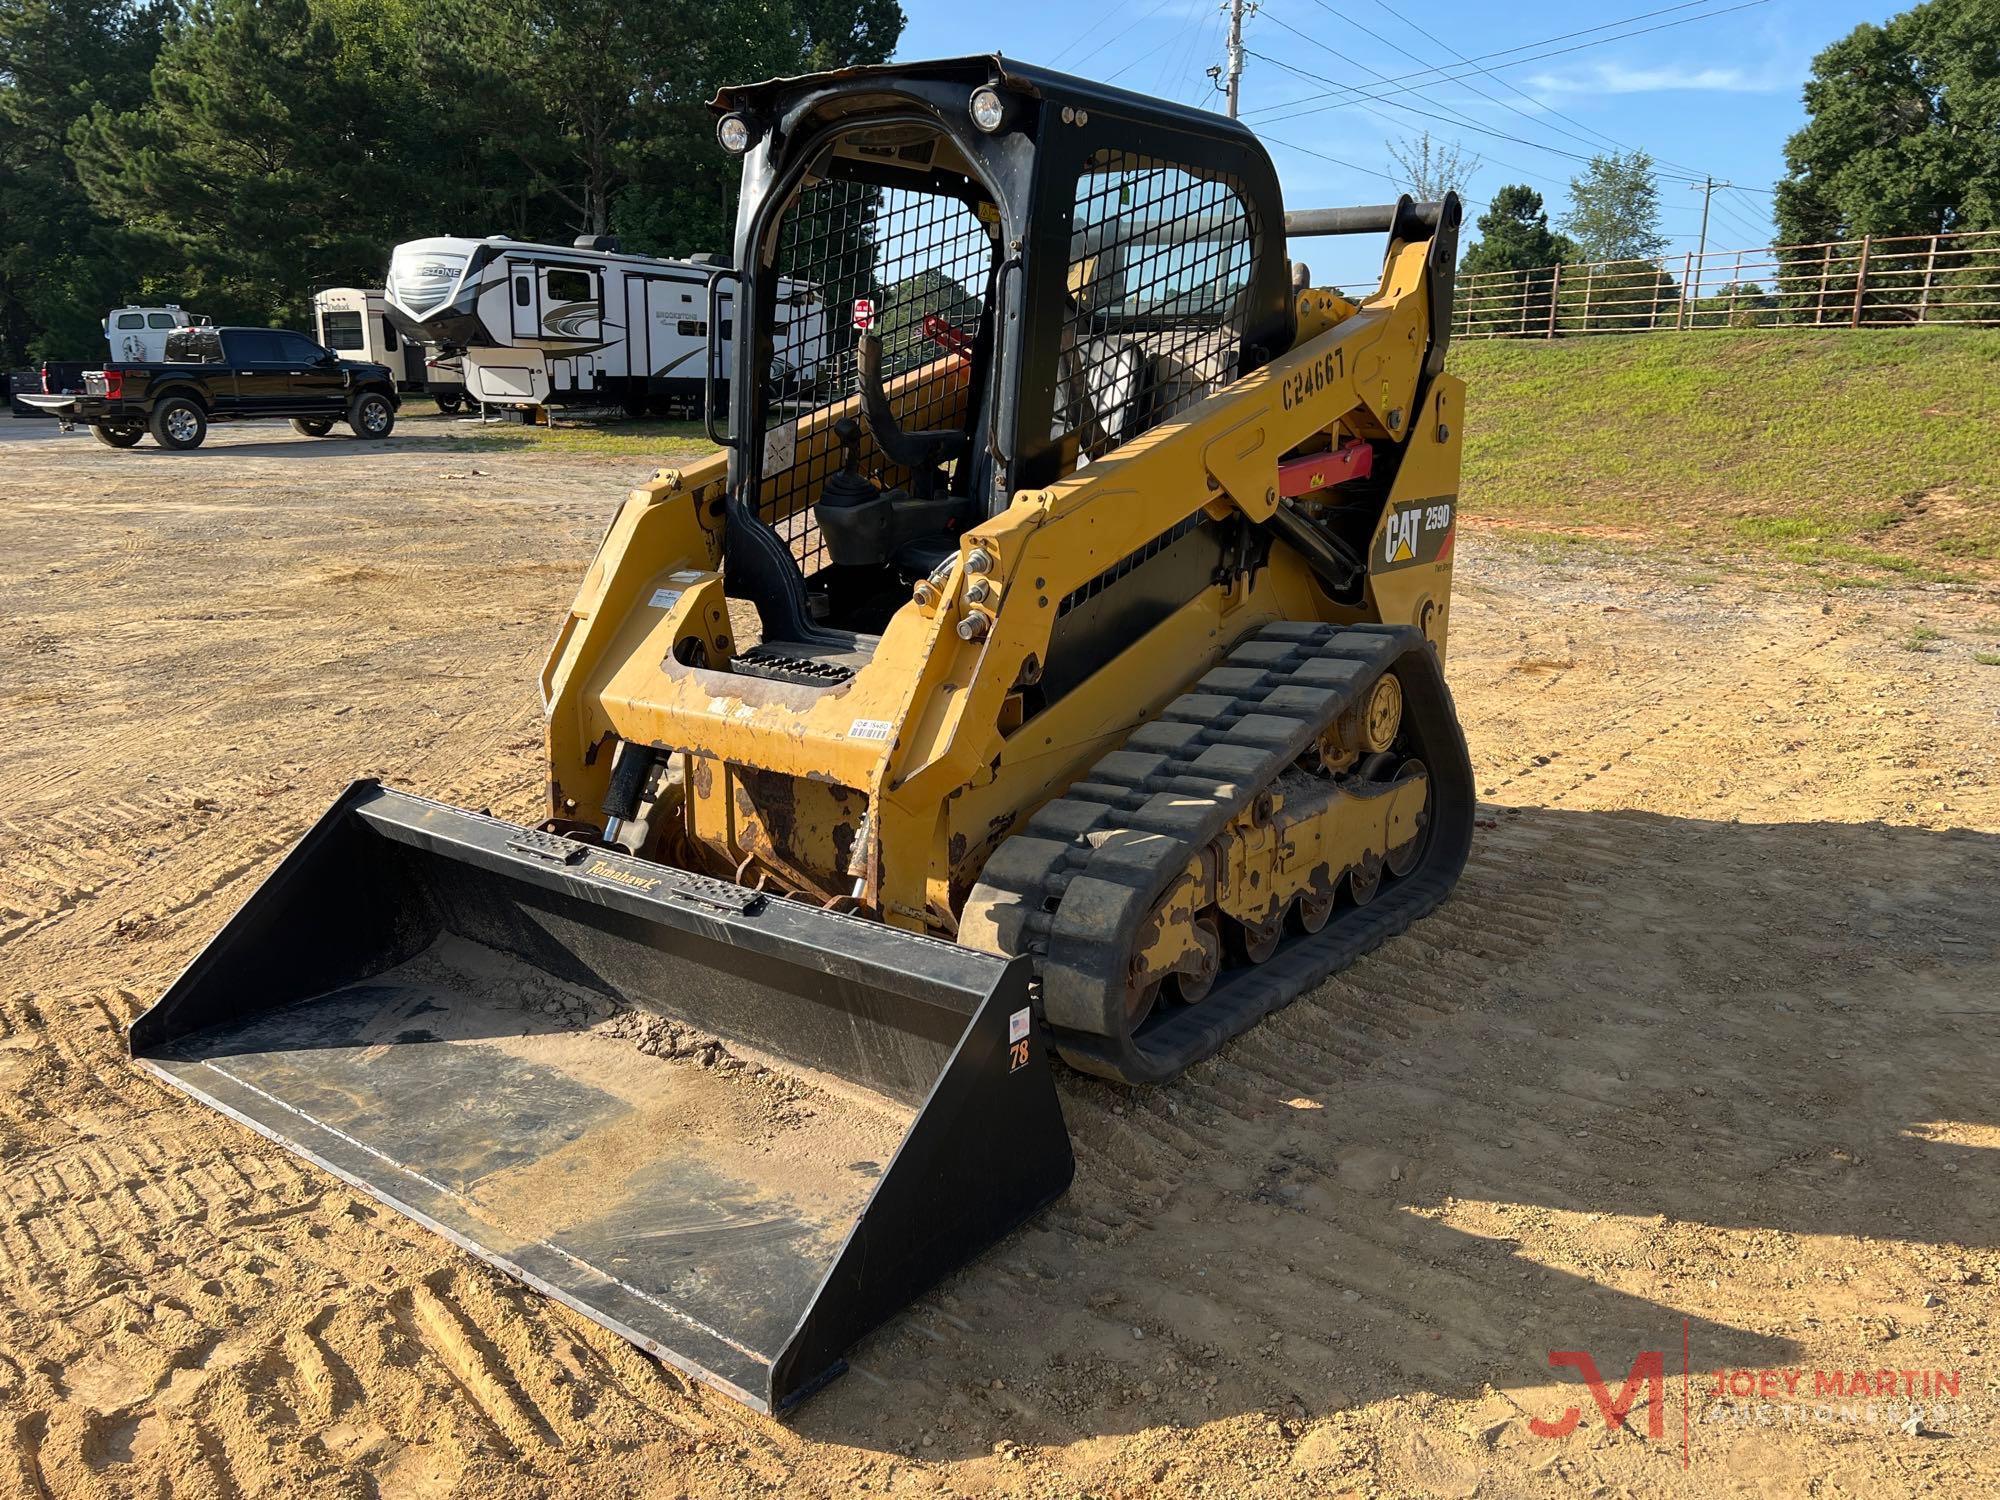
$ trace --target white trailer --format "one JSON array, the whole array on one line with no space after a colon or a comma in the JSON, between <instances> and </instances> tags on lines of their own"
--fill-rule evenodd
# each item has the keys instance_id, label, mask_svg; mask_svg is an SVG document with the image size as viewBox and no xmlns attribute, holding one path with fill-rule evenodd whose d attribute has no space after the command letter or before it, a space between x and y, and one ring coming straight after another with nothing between
<instances>
[{"instance_id":1,"label":"white trailer","mask_svg":"<svg viewBox=\"0 0 2000 1500\"><path fill-rule=\"evenodd\" d=\"M404 333L463 356L465 385L473 399L494 406L615 405L635 414L698 407L709 358L709 282L715 267L701 260L675 261L619 252L611 237L586 237L568 248L495 237L479 240L445 237L406 242L393 251L387 288L388 315ZM825 333L825 314L813 287L790 285L793 318L808 320L806 327L778 341L790 360L810 359ZM726 286L718 294L717 380L730 368L734 302ZM793 370L775 362L770 377L782 387L794 378Z\"/></svg>"},{"instance_id":2,"label":"white trailer","mask_svg":"<svg viewBox=\"0 0 2000 1500\"><path fill-rule=\"evenodd\" d=\"M114 362L138 363L163 361L167 337L178 328L211 322L207 317L188 313L175 304L160 305L130 305L109 311L103 322L110 359Z\"/></svg>"},{"instance_id":3,"label":"white trailer","mask_svg":"<svg viewBox=\"0 0 2000 1500\"><path fill-rule=\"evenodd\" d=\"M416 339L403 336L388 315L385 292L379 289L333 288L316 293L313 300L316 340L347 362L381 364L392 370L400 392L429 394L445 412L456 412L466 403L465 383L458 363Z\"/></svg>"}]
</instances>

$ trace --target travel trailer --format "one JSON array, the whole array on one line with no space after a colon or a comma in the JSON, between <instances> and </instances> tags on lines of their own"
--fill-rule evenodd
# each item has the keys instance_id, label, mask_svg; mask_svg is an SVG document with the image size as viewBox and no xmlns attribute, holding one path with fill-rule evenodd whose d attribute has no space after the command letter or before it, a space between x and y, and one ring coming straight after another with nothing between
<instances>
[{"instance_id":1,"label":"travel trailer","mask_svg":"<svg viewBox=\"0 0 2000 1500\"><path fill-rule=\"evenodd\" d=\"M317 340L346 362L387 365L394 373L400 392L428 394L443 412L457 412L469 402L459 364L414 338L404 337L388 316L384 291L358 288L332 288L314 294L314 323Z\"/></svg>"},{"instance_id":2,"label":"travel trailer","mask_svg":"<svg viewBox=\"0 0 2000 1500\"><path fill-rule=\"evenodd\" d=\"M584 237L568 248L494 236L482 240L442 237L406 242L393 251L387 288L388 315L407 338L419 338L463 357L466 390L483 404L531 409L546 406L621 406L631 414L698 408L710 361L709 282L717 267L703 260L675 261L619 252L613 236ZM825 329L825 314L812 287L784 282L780 292L791 318L806 324L779 342L788 361L810 361ZM726 398L726 372L732 365L733 301L727 288L720 291L715 360L719 399ZM778 361L770 373L781 388L794 378L797 364Z\"/></svg>"},{"instance_id":3,"label":"travel trailer","mask_svg":"<svg viewBox=\"0 0 2000 1500\"><path fill-rule=\"evenodd\" d=\"M182 327L211 322L207 317L187 313L176 304L147 306L129 305L108 312L103 323L110 359L115 362L157 362L163 359L166 340L173 331Z\"/></svg>"}]
</instances>

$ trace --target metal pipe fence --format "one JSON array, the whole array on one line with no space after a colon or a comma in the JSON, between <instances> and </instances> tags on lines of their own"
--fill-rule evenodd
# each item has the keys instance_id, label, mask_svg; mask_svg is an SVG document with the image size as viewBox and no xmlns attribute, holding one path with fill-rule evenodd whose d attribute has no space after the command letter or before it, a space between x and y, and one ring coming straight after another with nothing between
<instances>
[{"instance_id":1,"label":"metal pipe fence","mask_svg":"<svg viewBox=\"0 0 2000 1500\"><path fill-rule=\"evenodd\" d=\"M1462 274L1457 278L1453 336L1467 338L1555 338L1590 334L1776 327L1875 328L1933 324L2000 326L2000 231L1972 231L1709 251L1659 259L1566 264L1516 271Z\"/></svg>"}]
</instances>

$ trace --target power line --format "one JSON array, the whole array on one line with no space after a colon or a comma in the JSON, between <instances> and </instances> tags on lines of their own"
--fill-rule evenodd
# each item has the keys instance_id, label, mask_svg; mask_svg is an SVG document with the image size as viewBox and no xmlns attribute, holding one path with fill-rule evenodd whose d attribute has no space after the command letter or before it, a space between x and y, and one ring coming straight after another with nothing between
<instances>
[{"instance_id":1,"label":"power line","mask_svg":"<svg viewBox=\"0 0 2000 1500\"><path fill-rule=\"evenodd\" d=\"M1279 25L1310 44L1319 48L1343 63L1350 63L1384 81L1392 81L1383 73L1358 59L1352 58L1314 37L1290 25L1279 17L1270 17ZM1477 131L1482 131L1486 129L1476 121L1462 112L1440 103L1439 107L1449 111L1449 118L1433 115L1428 117L1442 120L1446 123L1455 123ZM1531 169L1489 155L1487 159L1496 165L1527 176L1534 180L1540 181L1553 186L1561 186L1552 179L1542 176ZM1398 124L1398 122L1357 100L1354 106L1392 125ZM1394 99L1384 99L1389 107L1404 110L1408 112L1422 114L1415 107ZM1340 20L1347 23L1347 18L1331 7L1324 4L1324 0L1314 0ZM1517 137L1504 137L1534 146L1540 146L1540 143L1522 140ZM1300 71L1282 62L1278 65L1296 73ZM1437 103L1425 95L1420 95L1428 103ZM1463 146L1462 142L1453 141L1448 144ZM1382 40L1378 35L1376 40ZM1372 36L1377 34L1368 32ZM1310 77L1317 75L1303 75ZM1332 80L1320 80L1328 82Z\"/></svg>"},{"instance_id":2,"label":"power line","mask_svg":"<svg viewBox=\"0 0 2000 1500\"><path fill-rule=\"evenodd\" d=\"M1574 126L1615 149L1629 153L1635 148L1531 95L1494 71L1480 66L1443 40L1408 17L1384 0L1373 0L1374 4L1435 45L1442 48L1461 63L1474 65L1483 74L1513 94L1551 115ZM1665 165L1691 171L1685 164L1674 162L1662 157L1660 161ZM1584 138L1568 131L1558 132L1581 142ZM1526 118L1528 113L1516 109Z\"/></svg>"},{"instance_id":3,"label":"power line","mask_svg":"<svg viewBox=\"0 0 2000 1500\"><path fill-rule=\"evenodd\" d=\"M1400 188L1403 180L1390 174L1339 158L1319 150L1265 134L1260 134L1262 139L1274 144L1309 155L1339 166L1386 181ZM1483 208L1491 205L1483 203L1477 206Z\"/></svg>"},{"instance_id":4,"label":"power line","mask_svg":"<svg viewBox=\"0 0 2000 1500\"><path fill-rule=\"evenodd\" d=\"M1396 93L1414 92L1415 85L1403 84L1402 79L1422 78L1430 82L1459 82L1464 75L1451 73L1448 67L1441 66L1387 80L1402 86L1379 93L1321 78L1313 80L1337 89L1350 96L1311 108L1280 114L1278 118L1296 118L1343 107L1363 99L1381 101ZM1772 0L1739 0L1738 4L1650 27L1641 28L1569 47L1557 48L1495 64L1496 68L1509 68L1540 60L1704 20L1712 19L1765 4ZM1474 64L1491 61L1540 44L1531 43L1480 56L1472 60ZM1302 98L1256 111L1260 114L1267 114L1303 102ZM1601 30L1624 23L1614 22L1585 31ZM1635 20L1664 12L1656 11L1626 19ZM1666 8L1670 10L1686 9L1687 4ZM1708 0L1689 0L1689 3L1708 3ZM1573 36L1585 33L1573 32L1565 35Z\"/></svg>"},{"instance_id":5,"label":"power line","mask_svg":"<svg viewBox=\"0 0 2000 1500\"><path fill-rule=\"evenodd\" d=\"M1168 33L1164 39L1103 78L1105 83L1113 82L1139 64L1184 38L1188 30L1195 24L1198 17L1190 17L1178 30ZM1149 16L1164 8L1171 0L1161 0Z\"/></svg>"},{"instance_id":6,"label":"power line","mask_svg":"<svg viewBox=\"0 0 2000 1500\"><path fill-rule=\"evenodd\" d=\"M1442 115L1381 95L1361 95L1326 108L1358 107L1368 112L1368 101L1376 101L1421 117L1461 126L1495 138L1543 151L1588 165L1593 157L1482 125L1461 116ZM1283 60L1251 49L1245 49L1249 54L1304 79L1339 87L1334 81L1309 72ZM1315 40L1273 16L1271 20L1309 41ZM1695 181L1672 173L1661 173L1667 179L1684 182ZM1316 113L1320 111L1301 111L1300 115ZM1766 3L1766 0L1751 0L1751 3ZM1299 116L1283 116L1279 118L1295 118Z\"/></svg>"},{"instance_id":7,"label":"power line","mask_svg":"<svg viewBox=\"0 0 2000 1500\"><path fill-rule=\"evenodd\" d=\"M1547 37L1531 42L1491 51L1466 60L1469 67L1511 56L1517 53L1601 31L1611 30L1653 17L1714 3L1714 0L1680 0L1680 3L1625 17L1609 22ZM1402 84L1410 80L1422 80L1426 82L1451 82L1461 75L1452 74L1450 65L1432 65L1397 77L1390 81ZM1542 55L1556 55L1605 44L1661 27L1601 38L1596 41ZM1303 102L1302 98L1267 107L1263 112ZM1521 64L1537 58L1522 58L1515 61ZM1517 63L1501 63L1497 66L1513 66ZM1704 18L1698 16L1685 19L1690 21ZM1341 86L1352 91L1352 85ZM1684 24L1676 22L1669 25Z\"/></svg>"},{"instance_id":8,"label":"power line","mask_svg":"<svg viewBox=\"0 0 2000 1500\"><path fill-rule=\"evenodd\" d=\"M1312 0L1319 7L1351 30L1358 31L1412 62L1422 63L1424 60L1405 48L1342 12L1324 0ZM1518 106L1487 92L1470 82L1467 78L1461 77L1459 82L1472 93L1539 127L1548 128L1545 121L1524 111ZM1387 75L1356 58L1346 59L1384 82L1391 81ZM1587 146L1596 146L1597 143L1569 131L1559 130L1555 132ZM1451 108L1434 99L1429 102L1437 103L1440 108ZM1480 72L1493 76L1489 70L1481 68ZM1524 94L1531 102L1535 102L1532 97ZM1454 114L1461 113L1453 109ZM1466 61L1461 57L1460 62ZM1336 52L1336 56L1343 55Z\"/></svg>"},{"instance_id":9,"label":"power line","mask_svg":"<svg viewBox=\"0 0 2000 1500\"><path fill-rule=\"evenodd\" d=\"M1115 1L1104 15L1057 53L1051 61L1050 67L1066 56L1107 22L1119 16L1122 10L1121 5ZM1131 24L1131 30L1136 32L1145 23L1165 9L1173 0L1156 0L1155 4ZM1135 62L1149 56L1150 52L1133 61ZM1127 68L1134 64L1128 63Z\"/></svg>"}]
</instances>

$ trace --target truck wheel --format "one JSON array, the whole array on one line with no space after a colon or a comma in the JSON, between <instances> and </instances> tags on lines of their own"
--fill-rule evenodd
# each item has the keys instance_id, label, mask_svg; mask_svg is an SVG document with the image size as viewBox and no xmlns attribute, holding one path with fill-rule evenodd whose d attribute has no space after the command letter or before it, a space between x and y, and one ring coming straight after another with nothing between
<instances>
[{"instance_id":1,"label":"truck wheel","mask_svg":"<svg viewBox=\"0 0 2000 1500\"><path fill-rule=\"evenodd\" d=\"M205 414L198 403L186 396L168 396L155 406L149 424L152 435L159 446L173 451L186 451L199 447L205 439L207 427Z\"/></svg>"},{"instance_id":2,"label":"truck wheel","mask_svg":"<svg viewBox=\"0 0 2000 1500\"><path fill-rule=\"evenodd\" d=\"M461 411L464 405L464 397L462 393L436 393L433 398L441 414L454 415Z\"/></svg>"},{"instance_id":3,"label":"truck wheel","mask_svg":"<svg viewBox=\"0 0 2000 1500\"><path fill-rule=\"evenodd\" d=\"M295 431L301 435L314 438L325 437L331 430L335 420L331 418L293 418L290 424Z\"/></svg>"},{"instance_id":4,"label":"truck wheel","mask_svg":"<svg viewBox=\"0 0 2000 1500\"><path fill-rule=\"evenodd\" d=\"M393 429L395 418L394 407L386 396L378 391L364 391L355 397L349 408L347 419L348 424L356 437L366 439L378 439L387 437Z\"/></svg>"},{"instance_id":5,"label":"truck wheel","mask_svg":"<svg viewBox=\"0 0 2000 1500\"><path fill-rule=\"evenodd\" d=\"M105 445L120 449L128 449L136 445L145 434L145 426L138 424L124 424L92 423L90 427L95 438Z\"/></svg>"}]
</instances>

